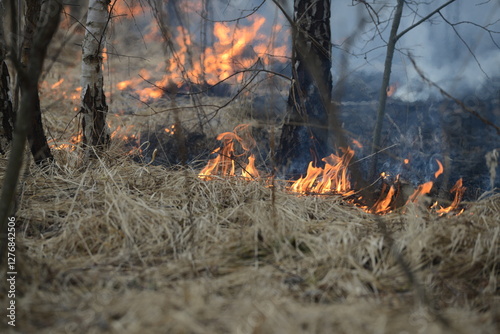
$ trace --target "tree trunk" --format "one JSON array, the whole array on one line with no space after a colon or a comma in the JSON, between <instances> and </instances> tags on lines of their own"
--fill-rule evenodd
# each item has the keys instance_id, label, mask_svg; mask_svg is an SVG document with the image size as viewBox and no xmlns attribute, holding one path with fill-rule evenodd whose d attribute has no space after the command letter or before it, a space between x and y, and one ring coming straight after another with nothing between
<instances>
[{"instance_id":1,"label":"tree trunk","mask_svg":"<svg viewBox=\"0 0 500 334\"><path fill-rule=\"evenodd\" d=\"M35 163L42 164L54 160L47 142L43 127L41 113L39 96L37 86L37 93L32 102L35 107L33 117L30 121L30 127L28 133L28 141ZM41 5L41 1L35 0L26 0L25 26L24 35L21 53L21 62L25 70L30 60L31 49L35 32L38 27L38 22L40 17ZM20 86L21 99L25 98L25 93L22 86Z\"/></svg>"},{"instance_id":2,"label":"tree trunk","mask_svg":"<svg viewBox=\"0 0 500 334\"><path fill-rule=\"evenodd\" d=\"M293 80L288 99L288 116L283 126L277 154L277 165L283 168L283 172L289 176L297 176L304 171L309 161L317 163L331 151L328 144L328 114L331 104L332 77L331 72L331 39L330 16L330 0L295 0L294 7L294 17L292 63L292 76Z\"/></svg>"},{"instance_id":3,"label":"tree trunk","mask_svg":"<svg viewBox=\"0 0 500 334\"><path fill-rule=\"evenodd\" d=\"M90 0L85 35L82 48L83 52L82 61L82 76L81 80L82 92L82 105L80 111L82 115L83 143L86 148L86 157L93 156L93 148L99 151L108 147L110 140L110 136L108 127L106 123L106 118L108 110L104 92L102 67L103 69L103 61L102 52L105 40L105 32L109 18L108 9L111 0Z\"/></svg>"},{"instance_id":4,"label":"tree trunk","mask_svg":"<svg viewBox=\"0 0 500 334\"><path fill-rule=\"evenodd\" d=\"M12 103L10 96L10 77L7 65L5 64L6 48L3 26L3 22L4 8L1 0L0 1L0 7L1 11L0 16L0 154L5 154L6 151L12 140L14 119Z\"/></svg>"},{"instance_id":5,"label":"tree trunk","mask_svg":"<svg viewBox=\"0 0 500 334\"><path fill-rule=\"evenodd\" d=\"M33 118L36 111L36 106L33 102L38 95L38 81L43 68L43 64L46 54L48 45L58 27L62 5L58 0L50 0L45 2L45 16L43 22L43 26L38 27L32 47L30 59L26 70L19 66L15 66L18 73L19 83L23 88L24 94L21 100L14 131L11 151L3 180L0 203L0 268L2 263L6 259L7 233L7 226L8 216L12 214L13 202L23 159L26 140L28 134L30 130L30 120Z\"/></svg>"},{"instance_id":6,"label":"tree trunk","mask_svg":"<svg viewBox=\"0 0 500 334\"><path fill-rule=\"evenodd\" d=\"M398 0L389 38L387 47L387 51L385 60L383 77L379 95L379 103L377 113L377 117L373 136L372 147L372 158L370 167L369 178L368 180L373 180L375 177L377 169L378 155L377 153L380 149L381 133L385 112L387 97L387 90L389 85L394 52L396 43L399 38L397 34L402 15L404 3L404 0Z\"/></svg>"}]
</instances>

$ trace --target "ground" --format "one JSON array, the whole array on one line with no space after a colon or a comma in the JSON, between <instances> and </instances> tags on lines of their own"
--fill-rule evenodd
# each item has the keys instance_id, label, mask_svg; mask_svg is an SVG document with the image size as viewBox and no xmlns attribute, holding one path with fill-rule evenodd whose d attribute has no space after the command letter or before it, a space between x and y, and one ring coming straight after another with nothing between
<instances>
[{"instance_id":1,"label":"ground","mask_svg":"<svg viewBox=\"0 0 500 334\"><path fill-rule=\"evenodd\" d=\"M497 195L468 205L461 216L440 217L417 205L383 216L372 215L350 205L338 196L299 196L287 192L283 183L277 181L274 188L266 181L248 181L235 178L206 181L199 179L196 171L189 168L178 170L135 163L129 157L108 155L88 166L72 167L59 163L45 171L31 165L24 171L17 210L17 326L8 328L6 333L394 333L498 333L500 321L498 275L500 236L500 199ZM67 161L70 152L56 152L57 161ZM5 169L5 158L2 158L1 174Z\"/></svg>"}]
</instances>

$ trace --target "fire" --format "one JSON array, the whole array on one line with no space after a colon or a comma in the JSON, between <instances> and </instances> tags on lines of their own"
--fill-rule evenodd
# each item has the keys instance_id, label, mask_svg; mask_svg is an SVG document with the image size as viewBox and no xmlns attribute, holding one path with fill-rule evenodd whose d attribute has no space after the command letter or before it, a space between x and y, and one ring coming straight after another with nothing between
<instances>
[{"instance_id":1,"label":"fire","mask_svg":"<svg viewBox=\"0 0 500 334\"><path fill-rule=\"evenodd\" d=\"M438 165L438 170L435 172L434 177L436 179L443 173L444 169L442 163L438 160L436 158L436 161Z\"/></svg>"},{"instance_id":2,"label":"fire","mask_svg":"<svg viewBox=\"0 0 500 334\"><path fill-rule=\"evenodd\" d=\"M390 97L394 94L397 90L398 85L397 84L393 84L388 87L387 88L387 96Z\"/></svg>"},{"instance_id":3,"label":"fire","mask_svg":"<svg viewBox=\"0 0 500 334\"><path fill-rule=\"evenodd\" d=\"M452 211L457 209L459 204L461 201L466 189L463 185L462 178L460 178L455 184L450 191L450 193L455 193L454 199L450 206L449 206L445 208L442 207L438 210L435 212L442 214L448 213Z\"/></svg>"},{"instance_id":4,"label":"fire","mask_svg":"<svg viewBox=\"0 0 500 334\"><path fill-rule=\"evenodd\" d=\"M64 78L61 79L57 82L52 85L51 88L51 89L55 89L61 85L64 81Z\"/></svg>"},{"instance_id":5,"label":"fire","mask_svg":"<svg viewBox=\"0 0 500 334\"><path fill-rule=\"evenodd\" d=\"M407 204L411 202L411 203L415 203L424 195L428 194L432 190L434 183L433 181L430 181L423 184L419 185L412 195L408 198Z\"/></svg>"},{"instance_id":6,"label":"fire","mask_svg":"<svg viewBox=\"0 0 500 334\"><path fill-rule=\"evenodd\" d=\"M171 135L175 134L175 124L171 125L170 127L166 127L164 130L167 134Z\"/></svg>"},{"instance_id":7,"label":"fire","mask_svg":"<svg viewBox=\"0 0 500 334\"><path fill-rule=\"evenodd\" d=\"M248 163L242 170L242 176L245 178L251 179L252 178L257 178L259 177L259 173L255 166L255 159L254 155L250 155L248 158Z\"/></svg>"},{"instance_id":8,"label":"fire","mask_svg":"<svg viewBox=\"0 0 500 334\"><path fill-rule=\"evenodd\" d=\"M325 168L314 167L312 162L309 163L308 169L305 177L302 177L295 181L290 188L292 191L305 194L306 193L316 193L320 194L334 192L347 196L352 194L350 181L348 175L348 166L354 154L353 150L348 148L344 150L343 156L338 156L334 154L331 155L322 159L325 163Z\"/></svg>"},{"instance_id":9,"label":"fire","mask_svg":"<svg viewBox=\"0 0 500 334\"><path fill-rule=\"evenodd\" d=\"M386 196L384 197L381 196L377 202L375 203L370 211L373 213L378 214L387 213L390 209L390 205L396 192L394 185L391 185L388 192ZM384 189L383 190L381 194L385 193L384 192ZM387 186L384 183L384 188Z\"/></svg>"},{"instance_id":10,"label":"fire","mask_svg":"<svg viewBox=\"0 0 500 334\"><path fill-rule=\"evenodd\" d=\"M237 125L232 132L225 132L218 135L216 139L222 142L222 146L213 151L212 154L217 154L217 157L209 160L207 164L198 175L202 179L208 180L212 179L214 175L227 176L235 176L237 166L236 159L244 155L248 155L248 163L242 168L241 175L245 178L259 178L259 173L255 166L255 156L249 152L254 148L256 144L250 133L250 129L248 124ZM235 145L237 142L243 151L241 154L237 154L235 150Z\"/></svg>"},{"instance_id":11,"label":"fire","mask_svg":"<svg viewBox=\"0 0 500 334\"><path fill-rule=\"evenodd\" d=\"M214 85L225 80L232 84L242 82L244 78L244 71L258 63L266 66L275 63L283 63L288 61L287 55L289 55L286 35L287 31L278 24L274 26L272 36L261 31L265 28L266 19L262 16L255 14L238 23L214 22L213 33L215 41L211 46L201 49L195 35L193 35L184 27L179 26L172 33L172 40L175 47L175 53L164 63L158 65L154 71L158 73L165 73L160 79L152 79L152 75L147 70L141 70L140 77L119 82L116 86L119 90L133 89L139 96L141 101L146 102L160 98L167 92L175 92L179 89L187 89L189 84L206 85ZM157 38L161 35L157 27L152 25L150 32L146 34L145 41L158 42ZM127 8L118 7L121 13L127 12ZM273 39L277 45L273 45ZM190 14L191 10L186 9ZM146 81L150 81L152 85Z\"/></svg>"},{"instance_id":12,"label":"fire","mask_svg":"<svg viewBox=\"0 0 500 334\"><path fill-rule=\"evenodd\" d=\"M77 146L82 142L83 138L83 136L81 132L77 133L79 134L74 135L69 139L68 143L63 143L59 145L57 145L54 139L49 140L48 142L49 146L51 149L60 150L65 150L72 151L76 150Z\"/></svg>"},{"instance_id":13,"label":"fire","mask_svg":"<svg viewBox=\"0 0 500 334\"><path fill-rule=\"evenodd\" d=\"M112 2L110 5L110 10L112 5L114 6L113 9L113 15L118 16L123 16L129 18L129 19L135 17L133 16L138 16L144 13L146 6L143 6L139 4L134 4L135 0L130 1L120 1Z\"/></svg>"}]
</instances>

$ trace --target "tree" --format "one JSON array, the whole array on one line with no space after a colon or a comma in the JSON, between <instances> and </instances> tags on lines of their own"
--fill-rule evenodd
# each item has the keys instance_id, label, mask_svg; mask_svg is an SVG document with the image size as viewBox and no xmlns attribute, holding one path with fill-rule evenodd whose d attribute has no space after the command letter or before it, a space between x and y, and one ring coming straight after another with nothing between
<instances>
[{"instance_id":1,"label":"tree","mask_svg":"<svg viewBox=\"0 0 500 334\"><path fill-rule=\"evenodd\" d=\"M296 175L302 172L301 168L306 165L305 157L310 157L309 161L313 160L317 163L324 157L328 155L329 150L328 139L328 115L331 105L332 78L331 73L331 42L330 13L330 0L295 0L294 7L292 46L292 83L288 100L288 116L283 126L277 156L277 165L285 167L285 174Z\"/></svg>"},{"instance_id":2,"label":"tree","mask_svg":"<svg viewBox=\"0 0 500 334\"><path fill-rule=\"evenodd\" d=\"M36 113L37 106L35 101L38 95L38 81L43 68L43 64L47 51L48 45L58 27L62 5L58 0L49 0L44 3L42 11L43 15L39 21L38 29L34 33L33 43L30 49L29 61L25 69L17 57L17 53L15 49L15 44L10 47L11 60L15 65L18 76L20 86L24 92L23 98L21 99L18 113L16 119L16 125L14 129L12 146L6 171L4 175L0 204L0 263L5 260L5 256L7 233L7 221L8 217L12 212L12 205L22 164L26 141L31 125Z\"/></svg>"},{"instance_id":3,"label":"tree","mask_svg":"<svg viewBox=\"0 0 500 334\"><path fill-rule=\"evenodd\" d=\"M92 156L92 148L99 150L106 148L109 144L110 140L109 130L106 123L106 119L108 108L104 92L102 67L103 69L103 58L102 54L105 41L105 34L109 18L108 8L110 4L111 0L90 0L86 25L86 31L82 47L82 73L81 82L82 90L81 101L82 103L80 111L82 116L83 143L86 147L86 156Z\"/></svg>"},{"instance_id":4,"label":"tree","mask_svg":"<svg viewBox=\"0 0 500 334\"><path fill-rule=\"evenodd\" d=\"M387 99L387 92L389 85L391 73L392 63L397 41L407 33L429 19L441 10L457 0L450 0L433 11L398 34L398 31L403 11L405 0L397 0L397 3L389 37L387 44L387 48L384 66L384 71L379 96L379 100L377 112L377 117L373 135L372 146L372 158L369 175L369 179L374 179L377 168L378 157L377 153L380 148L382 126L384 118ZM363 3L370 9L369 5L364 1L359 1Z\"/></svg>"},{"instance_id":5,"label":"tree","mask_svg":"<svg viewBox=\"0 0 500 334\"><path fill-rule=\"evenodd\" d=\"M12 140L13 124L13 111L12 102L10 98L10 76L8 68L5 61L6 55L6 46L3 25L3 16L5 12L2 1L0 0L0 7L1 11L0 18L0 154L5 154L7 148L10 144Z\"/></svg>"},{"instance_id":6,"label":"tree","mask_svg":"<svg viewBox=\"0 0 500 334\"><path fill-rule=\"evenodd\" d=\"M40 102L37 85L37 94L33 98L33 103L35 107L33 117L30 121L30 125L28 133L28 140L31 152L33 156L35 163L42 164L54 160L47 142L43 127L41 115ZM25 26L21 52L21 63L25 71L28 67L28 64L30 60L34 35L39 26L38 25L41 8L41 2L37 0L26 0ZM25 86L20 86L21 99L26 98Z\"/></svg>"}]
</instances>

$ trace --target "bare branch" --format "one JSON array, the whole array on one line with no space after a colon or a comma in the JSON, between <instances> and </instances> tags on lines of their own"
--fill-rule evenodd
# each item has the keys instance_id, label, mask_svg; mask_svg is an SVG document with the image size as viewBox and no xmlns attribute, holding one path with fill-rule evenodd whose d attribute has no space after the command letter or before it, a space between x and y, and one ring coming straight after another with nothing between
<instances>
[{"instance_id":1,"label":"bare branch","mask_svg":"<svg viewBox=\"0 0 500 334\"><path fill-rule=\"evenodd\" d=\"M500 127L495 124L482 116L476 111L466 106L463 102L446 91L437 84L426 77L421 69L417 65L415 61L411 55L408 56L413 66L419 75L425 82L434 87L438 89L442 95L452 100L464 110L469 113L476 117L480 120L485 124L495 129L498 135L500 135Z\"/></svg>"},{"instance_id":2,"label":"bare branch","mask_svg":"<svg viewBox=\"0 0 500 334\"><path fill-rule=\"evenodd\" d=\"M433 11L411 26L401 32L396 36L396 40L398 40L407 33L421 24L429 19L441 10L446 7L452 3L456 1L457 0L450 0L444 4Z\"/></svg>"}]
</instances>

